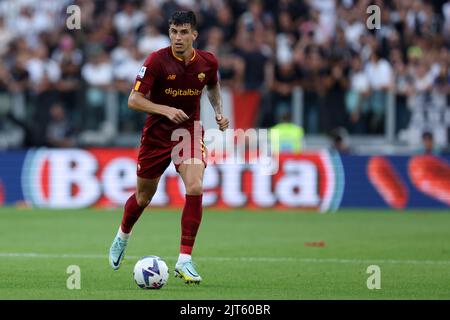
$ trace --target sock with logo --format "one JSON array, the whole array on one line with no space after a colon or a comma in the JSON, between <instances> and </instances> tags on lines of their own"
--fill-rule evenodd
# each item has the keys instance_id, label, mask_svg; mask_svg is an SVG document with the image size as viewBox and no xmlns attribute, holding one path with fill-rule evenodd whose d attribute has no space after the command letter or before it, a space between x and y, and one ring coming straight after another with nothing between
<instances>
[{"instance_id":1,"label":"sock with logo","mask_svg":"<svg viewBox=\"0 0 450 320\"><path fill-rule=\"evenodd\" d=\"M182 254L191 255L195 241L196 236L201 222L202 216L202 195L186 195L186 200L184 208L182 213L181 224L181 234L180 253Z\"/></svg>"},{"instance_id":2,"label":"sock with logo","mask_svg":"<svg viewBox=\"0 0 450 320\"><path fill-rule=\"evenodd\" d=\"M126 237L125 233L129 235L134 225L141 215L145 207L141 207L137 202L135 193L134 192L127 201L124 208L124 213L123 218L121 224L120 230L122 233L122 237Z\"/></svg>"}]
</instances>

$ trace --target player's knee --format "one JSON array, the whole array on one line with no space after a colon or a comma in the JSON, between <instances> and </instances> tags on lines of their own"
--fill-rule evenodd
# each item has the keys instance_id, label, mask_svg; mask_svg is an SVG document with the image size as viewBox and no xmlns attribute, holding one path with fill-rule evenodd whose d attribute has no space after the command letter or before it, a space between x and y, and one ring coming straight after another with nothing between
<instances>
[{"instance_id":1,"label":"player's knee","mask_svg":"<svg viewBox=\"0 0 450 320\"><path fill-rule=\"evenodd\" d=\"M142 197L137 197L137 202L140 207L146 207L149 203L150 202L149 199Z\"/></svg>"},{"instance_id":2,"label":"player's knee","mask_svg":"<svg viewBox=\"0 0 450 320\"><path fill-rule=\"evenodd\" d=\"M199 195L203 193L203 189L201 181L196 181L186 185L186 190L187 194L192 195Z\"/></svg>"},{"instance_id":3,"label":"player's knee","mask_svg":"<svg viewBox=\"0 0 450 320\"><path fill-rule=\"evenodd\" d=\"M136 198L137 202L140 207L145 207L150 203L151 199L153 196L153 194L149 194L144 192L139 192L138 194L137 192Z\"/></svg>"}]
</instances>

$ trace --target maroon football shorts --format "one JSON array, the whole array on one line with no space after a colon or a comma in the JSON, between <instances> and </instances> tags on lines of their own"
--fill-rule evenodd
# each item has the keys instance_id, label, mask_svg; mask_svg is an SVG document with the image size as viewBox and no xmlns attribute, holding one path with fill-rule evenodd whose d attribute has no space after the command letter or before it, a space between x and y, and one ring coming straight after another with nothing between
<instances>
[{"instance_id":1,"label":"maroon football shorts","mask_svg":"<svg viewBox=\"0 0 450 320\"><path fill-rule=\"evenodd\" d=\"M203 163L206 169L207 164L206 160L207 156L207 150L202 138L197 139L191 139L189 144L189 138L187 141L183 140L180 142L165 143L141 144L138 155L137 172L137 177L148 179L154 179L161 176L170 164L172 160L178 173L180 164L189 159L196 159L199 163Z\"/></svg>"}]
</instances>

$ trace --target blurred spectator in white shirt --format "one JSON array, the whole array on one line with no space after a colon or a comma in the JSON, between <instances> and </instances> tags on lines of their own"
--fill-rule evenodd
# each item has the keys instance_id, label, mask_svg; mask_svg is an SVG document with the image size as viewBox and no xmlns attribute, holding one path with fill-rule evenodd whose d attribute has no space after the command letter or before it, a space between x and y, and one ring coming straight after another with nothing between
<instances>
[{"instance_id":1,"label":"blurred spectator in white shirt","mask_svg":"<svg viewBox=\"0 0 450 320\"><path fill-rule=\"evenodd\" d=\"M347 42L353 50L359 50L361 45L360 44L360 40L361 36L365 33L366 27L364 23L360 19L357 15L357 11L353 10L349 13L349 19L347 23L343 26L343 30L345 30L345 38Z\"/></svg>"},{"instance_id":2,"label":"blurred spectator in white shirt","mask_svg":"<svg viewBox=\"0 0 450 320\"><path fill-rule=\"evenodd\" d=\"M128 108L128 99L130 91L136 79L136 77L147 55L143 55L136 47L132 47L128 54L128 58L124 60L119 64L114 67L113 75L114 77L114 87L117 91L118 95L119 113L119 129L123 132L137 132L141 129L146 117L145 113L138 113Z\"/></svg>"},{"instance_id":3,"label":"blurred spectator in white shirt","mask_svg":"<svg viewBox=\"0 0 450 320\"><path fill-rule=\"evenodd\" d=\"M53 18L48 11L43 9L37 10L31 6L27 5L21 7L19 16L12 21L13 29L18 35L24 37L30 46L34 47L38 45L38 37L39 33L43 32L48 31L55 27Z\"/></svg>"},{"instance_id":4,"label":"blurred spectator in white shirt","mask_svg":"<svg viewBox=\"0 0 450 320\"><path fill-rule=\"evenodd\" d=\"M381 53L378 51L373 52L370 60L367 64L365 70L371 89L370 104L371 118L369 121L369 131L372 133L382 133L383 130L384 120L388 98L387 92L393 89L394 80L394 76L391 64L385 59L381 57Z\"/></svg>"},{"instance_id":5,"label":"blurred spectator in white shirt","mask_svg":"<svg viewBox=\"0 0 450 320\"><path fill-rule=\"evenodd\" d=\"M85 80L88 85L86 92L86 110L84 114L83 126L87 129L97 129L104 119L107 96L107 91L112 87L113 75L113 69L108 55L105 51L101 50L93 54L93 55L88 62L83 66L81 71L83 79Z\"/></svg>"},{"instance_id":6,"label":"blurred spectator in white shirt","mask_svg":"<svg viewBox=\"0 0 450 320\"><path fill-rule=\"evenodd\" d=\"M115 14L113 21L114 21L114 25L118 32L122 35L126 34L132 31L135 31L141 26L145 23L146 16L142 11L137 9L135 3L132 1L126 1L123 6L122 10Z\"/></svg>"},{"instance_id":7,"label":"blurred spectator in white shirt","mask_svg":"<svg viewBox=\"0 0 450 320\"><path fill-rule=\"evenodd\" d=\"M370 84L368 76L364 71L360 57L356 54L352 59L350 74L350 86L345 98L347 113L349 114L350 122L350 130L354 133L361 133L365 132L365 121L367 114L369 105L368 104L368 99L370 91Z\"/></svg>"},{"instance_id":8,"label":"blurred spectator in white shirt","mask_svg":"<svg viewBox=\"0 0 450 320\"><path fill-rule=\"evenodd\" d=\"M335 31L336 23L336 0L309 0L310 4L314 10L313 11L317 11L318 15L317 18L318 28L315 33L315 41L319 44L323 44L329 41L332 37Z\"/></svg>"},{"instance_id":9,"label":"blurred spectator in white shirt","mask_svg":"<svg viewBox=\"0 0 450 320\"><path fill-rule=\"evenodd\" d=\"M41 43L34 51L32 58L27 62L27 70L29 74L32 86L35 92L41 92L44 90L46 90L49 84L55 84L59 80L61 75L61 71L59 66L57 62L53 60L48 57L49 54L47 46Z\"/></svg>"},{"instance_id":10,"label":"blurred spectator in white shirt","mask_svg":"<svg viewBox=\"0 0 450 320\"><path fill-rule=\"evenodd\" d=\"M107 53L103 51L98 51L82 68L82 74L83 78L89 85L107 88L112 82L113 76L113 72L109 57Z\"/></svg>"},{"instance_id":11,"label":"blurred spectator in white shirt","mask_svg":"<svg viewBox=\"0 0 450 320\"><path fill-rule=\"evenodd\" d=\"M136 81L136 76L141 68L146 56L140 53L137 48L131 48L127 59L125 59L119 64L114 66L113 75L115 80L122 80L126 82L128 87L127 92L129 93L131 86Z\"/></svg>"},{"instance_id":12,"label":"blurred spectator in white shirt","mask_svg":"<svg viewBox=\"0 0 450 320\"><path fill-rule=\"evenodd\" d=\"M384 91L392 88L393 82L393 72L391 64L385 59L380 56L382 55L378 52L374 52L371 57L371 59L366 66L365 71L369 80L370 86L373 91Z\"/></svg>"},{"instance_id":13,"label":"blurred spectator in white shirt","mask_svg":"<svg viewBox=\"0 0 450 320\"><path fill-rule=\"evenodd\" d=\"M132 34L134 33L130 33L126 35L121 37L118 46L114 48L111 52L111 59L113 66L116 66L127 60L132 58L131 55L131 51L135 46L136 48L135 41L135 36Z\"/></svg>"},{"instance_id":14,"label":"blurred spectator in white shirt","mask_svg":"<svg viewBox=\"0 0 450 320\"><path fill-rule=\"evenodd\" d=\"M153 25L147 25L144 30L144 35L139 39L138 44L138 48L141 53L147 55L162 48L166 47L170 45L170 40L168 36L160 33L157 28Z\"/></svg>"}]
</instances>

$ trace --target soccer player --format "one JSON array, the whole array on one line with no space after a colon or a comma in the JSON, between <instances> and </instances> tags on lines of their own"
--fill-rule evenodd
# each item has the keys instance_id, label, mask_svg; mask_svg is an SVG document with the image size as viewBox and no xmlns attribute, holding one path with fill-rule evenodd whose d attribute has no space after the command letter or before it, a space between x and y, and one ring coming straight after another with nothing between
<instances>
[{"instance_id":1,"label":"soccer player","mask_svg":"<svg viewBox=\"0 0 450 320\"><path fill-rule=\"evenodd\" d=\"M203 176L206 165L205 147L203 141L203 129L200 124L200 101L202 90L206 86L209 100L215 111L215 116L219 129L223 131L229 126L229 120L222 113L221 93L217 75L218 71L218 61L212 53L192 48L197 36L195 14L191 11L176 11L169 20L170 46L154 52L148 56L136 79L135 85L129 96L128 104L130 109L148 113L142 135L137 164L137 189L126 202L121 224L110 248L109 258L110 264L115 271L119 268L133 227L156 192L159 179L172 160L185 185L186 199L181 218L181 233L180 254L174 270L176 277L180 277L187 283L199 283L202 279L194 267L191 256L195 240L202 218L202 192ZM181 128L186 134L182 135L183 140L172 139L172 133ZM173 152L174 149L181 149L181 152Z\"/></svg>"}]
</instances>

